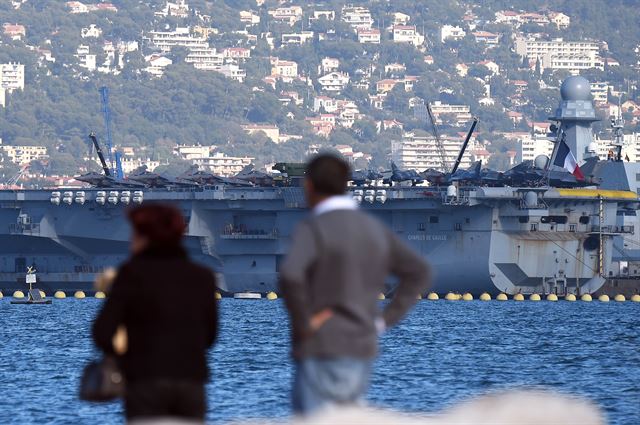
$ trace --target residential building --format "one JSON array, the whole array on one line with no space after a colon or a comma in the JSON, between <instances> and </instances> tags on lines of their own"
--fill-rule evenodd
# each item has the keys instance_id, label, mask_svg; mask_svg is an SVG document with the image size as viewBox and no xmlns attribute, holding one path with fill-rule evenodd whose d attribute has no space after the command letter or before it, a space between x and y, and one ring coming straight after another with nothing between
<instances>
[{"instance_id":1,"label":"residential building","mask_svg":"<svg viewBox=\"0 0 640 425\"><path fill-rule=\"evenodd\" d=\"M485 60L485 61L480 62L477 64L487 68L492 75L499 75L500 73L500 68L498 64L494 62L489 60Z\"/></svg>"},{"instance_id":2,"label":"residential building","mask_svg":"<svg viewBox=\"0 0 640 425\"><path fill-rule=\"evenodd\" d=\"M534 135L528 134L518 139L518 150L517 161L533 161L538 155L545 155L549 158L551 158L554 146L554 142L544 135Z\"/></svg>"},{"instance_id":3,"label":"residential building","mask_svg":"<svg viewBox=\"0 0 640 425\"><path fill-rule=\"evenodd\" d=\"M381 35L380 30L374 28L370 29L366 29L362 28L363 29L357 29L358 42L363 44L367 43L374 44L380 44L381 39Z\"/></svg>"},{"instance_id":4,"label":"residential building","mask_svg":"<svg viewBox=\"0 0 640 425\"><path fill-rule=\"evenodd\" d=\"M413 45L417 47L423 44L424 40L424 36L419 34L416 29L416 26L397 25L393 27L393 41L396 43L408 43Z\"/></svg>"},{"instance_id":5,"label":"residential building","mask_svg":"<svg viewBox=\"0 0 640 425\"><path fill-rule=\"evenodd\" d=\"M547 16L548 16L550 22L555 25L559 29L565 29L570 26L571 20L569 16L561 12L549 12Z\"/></svg>"},{"instance_id":6,"label":"residential building","mask_svg":"<svg viewBox=\"0 0 640 425\"><path fill-rule=\"evenodd\" d=\"M255 158L249 157L238 157L228 156L221 152L215 152L216 147L210 146L197 146L179 145L174 148L174 154L202 169L209 171L216 175L223 176L233 176L239 173L245 167L253 162Z\"/></svg>"},{"instance_id":7,"label":"residential building","mask_svg":"<svg viewBox=\"0 0 640 425\"><path fill-rule=\"evenodd\" d=\"M393 26L400 25L406 25L410 22L411 16L400 12L396 12L392 14L393 22Z\"/></svg>"},{"instance_id":8,"label":"residential building","mask_svg":"<svg viewBox=\"0 0 640 425\"><path fill-rule=\"evenodd\" d=\"M233 64L225 64L216 69L213 70L220 73L226 77L233 80L243 83L246 77L246 70L242 69L237 65Z\"/></svg>"},{"instance_id":9,"label":"residential building","mask_svg":"<svg viewBox=\"0 0 640 425\"><path fill-rule=\"evenodd\" d=\"M149 159L151 158L142 158L127 156L126 155L121 157L121 163L122 169L125 175L132 173L133 171L142 167L145 167L146 170L152 172L161 164L160 161L154 160Z\"/></svg>"},{"instance_id":10,"label":"residential building","mask_svg":"<svg viewBox=\"0 0 640 425\"><path fill-rule=\"evenodd\" d=\"M461 105L445 104L440 101L436 101L430 104L431 109L437 124L441 124L445 121L451 121L452 124L458 126L466 125L472 118L470 111L470 107L467 105ZM451 117L448 120L447 117Z\"/></svg>"},{"instance_id":11,"label":"residential building","mask_svg":"<svg viewBox=\"0 0 640 425\"><path fill-rule=\"evenodd\" d=\"M396 79L383 79L376 82L376 89L377 93L380 93L385 94L391 91L395 86L395 85L400 83L400 80Z\"/></svg>"},{"instance_id":12,"label":"residential building","mask_svg":"<svg viewBox=\"0 0 640 425\"><path fill-rule=\"evenodd\" d=\"M532 37L525 38L520 36L515 38L515 51L522 57L526 57L531 60L542 58L548 54L560 56L581 55L588 55L592 53L599 54L599 45L597 42L585 41L565 41L561 38L554 39L548 41L536 39Z\"/></svg>"},{"instance_id":13,"label":"residential building","mask_svg":"<svg viewBox=\"0 0 640 425\"><path fill-rule=\"evenodd\" d=\"M189 17L189 7L186 0L177 0L174 2L167 2L161 11L155 12L155 16L162 16L164 17L171 16L184 19Z\"/></svg>"},{"instance_id":14,"label":"residential building","mask_svg":"<svg viewBox=\"0 0 640 425\"><path fill-rule=\"evenodd\" d=\"M0 139L0 150L2 150L11 162L20 165L26 165L35 160L42 160L48 158L46 146L22 146L2 145Z\"/></svg>"},{"instance_id":15,"label":"residential building","mask_svg":"<svg viewBox=\"0 0 640 425\"><path fill-rule=\"evenodd\" d=\"M272 142L276 144L280 142L280 132L279 128L275 125L267 124L250 124L242 126L243 130L248 134L251 135L259 133L264 133Z\"/></svg>"},{"instance_id":16,"label":"residential building","mask_svg":"<svg viewBox=\"0 0 640 425\"><path fill-rule=\"evenodd\" d=\"M335 127L335 125L328 121L322 119L318 117L307 117L305 120L310 124L315 134L322 137L328 138L331 133Z\"/></svg>"},{"instance_id":17,"label":"residential building","mask_svg":"<svg viewBox=\"0 0 640 425\"><path fill-rule=\"evenodd\" d=\"M0 107L4 108L5 106L6 108L6 89L0 85Z\"/></svg>"},{"instance_id":18,"label":"residential building","mask_svg":"<svg viewBox=\"0 0 640 425\"><path fill-rule=\"evenodd\" d=\"M66 3L67 8L69 8L70 12L70 13L75 14L88 13L90 8L86 5L78 1L70 1Z\"/></svg>"},{"instance_id":19,"label":"residential building","mask_svg":"<svg viewBox=\"0 0 640 425\"><path fill-rule=\"evenodd\" d=\"M524 13L520 15L520 21L525 24L535 24L543 26L549 24L549 20L547 16L537 13Z\"/></svg>"},{"instance_id":20,"label":"residential building","mask_svg":"<svg viewBox=\"0 0 640 425\"><path fill-rule=\"evenodd\" d=\"M185 60L186 63L191 63L197 69L208 71L217 71L224 64L225 56L221 53L217 52L215 48L199 48L197 49L191 49Z\"/></svg>"},{"instance_id":21,"label":"residential building","mask_svg":"<svg viewBox=\"0 0 640 425\"><path fill-rule=\"evenodd\" d=\"M597 81L591 83L591 94L595 103L602 104L606 104L609 100L609 82L605 81Z\"/></svg>"},{"instance_id":22,"label":"residential building","mask_svg":"<svg viewBox=\"0 0 640 425\"><path fill-rule=\"evenodd\" d=\"M309 18L309 22L312 23L321 19L324 19L328 21L334 21L335 19L335 11L331 10L314 10Z\"/></svg>"},{"instance_id":23,"label":"residential building","mask_svg":"<svg viewBox=\"0 0 640 425\"><path fill-rule=\"evenodd\" d=\"M329 92L339 92L343 90L349 82L350 80L349 74L342 72L332 72L317 79L322 90Z\"/></svg>"},{"instance_id":24,"label":"residential building","mask_svg":"<svg viewBox=\"0 0 640 425\"><path fill-rule=\"evenodd\" d=\"M391 148L391 158L399 168L421 171L428 169L434 169L443 171L442 157L434 136L421 131L404 133L401 140L392 141ZM457 138L441 137L441 145L444 150L445 161L448 169L454 164L462 146L463 142L463 138ZM468 168L471 164L470 155L464 155L460 165L461 168Z\"/></svg>"},{"instance_id":25,"label":"residential building","mask_svg":"<svg viewBox=\"0 0 640 425\"><path fill-rule=\"evenodd\" d=\"M15 41L24 39L22 38L26 36L26 28L22 25L18 24L4 23L3 26L3 34L8 37Z\"/></svg>"},{"instance_id":26,"label":"residential building","mask_svg":"<svg viewBox=\"0 0 640 425\"><path fill-rule=\"evenodd\" d=\"M173 153L178 156L187 161L192 161L196 159L208 157L215 151L216 147L214 146L190 145L178 145L173 149Z\"/></svg>"},{"instance_id":27,"label":"residential building","mask_svg":"<svg viewBox=\"0 0 640 425\"><path fill-rule=\"evenodd\" d=\"M96 55L90 53L90 49L88 45L82 45L82 44L78 46L75 57L78 58L79 66L86 69L91 72L95 71L97 66L96 63Z\"/></svg>"},{"instance_id":28,"label":"residential building","mask_svg":"<svg viewBox=\"0 0 640 425\"><path fill-rule=\"evenodd\" d=\"M15 90L23 90L25 86L25 67L23 64L15 63L7 63L3 64L0 64L0 87L6 90L6 92L10 93Z\"/></svg>"},{"instance_id":29,"label":"residential building","mask_svg":"<svg viewBox=\"0 0 640 425\"><path fill-rule=\"evenodd\" d=\"M499 23L512 25L516 25L520 23L520 13L513 11L507 10L503 10L495 13L495 18L494 22Z\"/></svg>"},{"instance_id":30,"label":"residential building","mask_svg":"<svg viewBox=\"0 0 640 425\"><path fill-rule=\"evenodd\" d=\"M543 57L541 63L542 68L563 69L573 72L589 69L594 69L604 70L604 61L595 53L592 52L585 55L584 54L558 55L548 54Z\"/></svg>"},{"instance_id":31,"label":"residential building","mask_svg":"<svg viewBox=\"0 0 640 425\"><path fill-rule=\"evenodd\" d=\"M474 37L476 42L480 43L484 43L490 45L498 45L500 38L500 34L497 34L485 31L477 31L472 33Z\"/></svg>"},{"instance_id":32,"label":"residential building","mask_svg":"<svg viewBox=\"0 0 640 425\"><path fill-rule=\"evenodd\" d=\"M239 12L240 16L240 21L248 25L256 25L261 22L260 21L260 16L252 11L241 11Z\"/></svg>"},{"instance_id":33,"label":"residential building","mask_svg":"<svg viewBox=\"0 0 640 425\"><path fill-rule=\"evenodd\" d=\"M357 6L344 6L341 12L342 20L349 25L355 29L371 29L374 21L370 12L368 8Z\"/></svg>"},{"instance_id":34,"label":"residential building","mask_svg":"<svg viewBox=\"0 0 640 425\"><path fill-rule=\"evenodd\" d=\"M296 62L292 61L281 60L277 58L273 58L271 62L272 67L271 70L271 76L278 77L290 81L298 76L298 65Z\"/></svg>"},{"instance_id":35,"label":"residential building","mask_svg":"<svg viewBox=\"0 0 640 425\"><path fill-rule=\"evenodd\" d=\"M281 42L283 45L290 44L303 44L307 42L312 40L314 36L314 31L303 31L299 33L294 33L282 34L281 38Z\"/></svg>"},{"instance_id":36,"label":"residential building","mask_svg":"<svg viewBox=\"0 0 640 425\"><path fill-rule=\"evenodd\" d=\"M303 15L303 9L299 6L292 6L288 7L284 7L278 8L274 10L269 10L268 13L272 18L273 20L293 25L297 22L302 19Z\"/></svg>"},{"instance_id":37,"label":"residential building","mask_svg":"<svg viewBox=\"0 0 640 425\"><path fill-rule=\"evenodd\" d=\"M327 96L316 96L314 99L313 106L312 108L314 112L319 112L323 111L327 113L332 113L337 112L338 108L338 100Z\"/></svg>"},{"instance_id":38,"label":"residential building","mask_svg":"<svg viewBox=\"0 0 640 425\"><path fill-rule=\"evenodd\" d=\"M159 49L163 52L170 52L173 47L180 46L192 49L204 49L209 47L209 45L206 38L202 36L195 36L191 34L189 28L181 27L177 27L175 31L152 31L148 33L147 40L155 47Z\"/></svg>"},{"instance_id":39,"label":"residential building","mask_svg":"<svg viewBox=\"0 0 640 425\"><path fill-rule=\"evenodd\" d=\"M84 38L98 38L102 36L102 30L94 24L90 24L90 26L81 29L81 37Z\"/></svg>"},{"instance_id":40,"label":"residential building","mask_svg":"<svg viewBox=\"0 0 640 425\"><path fill-rule=\"evenodd\" d=\"M443 25L440 32L440 38L443 43L448 40L460 40L466 36L466 32L462 28L458 26L448 25Z\"/></svg>"},{"instance_id":41,"label":"residential building","mask_svg":"<svg viewBox=\"0 0 640 425\"><path fill-rule=\"evenodd\" d=\"M247 48L239 47L230 47L222 49L222 53L225 58L240 59L250 59L251 50Z\"/></svg>"},{"instance_id":42,"label":"residential building","mask_svg":"<svg viewBox=\"0 0 640 425\"><path fill-rule=\"evenodd\" d=\"M168 58L161 55L154 54L147 56L146 55L145 60L149 65L143 70L155 77L160 77L163 75L165 68L173 63L171 59Z\"/></svg>"},{"instance_id":43,"label":"residential building","mask_svg":"<svg viewBox=\"0 0 640 425\"><path fill-rule=\"evenodd\" d=\"M403 64L397 63L391 63L384 66L384 70L385 74L400 74L405 72L407 67Z\"/></svg>"},{"instance_id":44,"label":"residential building","mask_svg":"<svg viewBox=\"0 0 640 425\"><path fill-rule=\"evenodd\" d=\"M320 71L321 74L324 74L336 71L339 69L340 62L339 60L335 58L326 57L321 60Z\"/></svg>"}]
</instances>

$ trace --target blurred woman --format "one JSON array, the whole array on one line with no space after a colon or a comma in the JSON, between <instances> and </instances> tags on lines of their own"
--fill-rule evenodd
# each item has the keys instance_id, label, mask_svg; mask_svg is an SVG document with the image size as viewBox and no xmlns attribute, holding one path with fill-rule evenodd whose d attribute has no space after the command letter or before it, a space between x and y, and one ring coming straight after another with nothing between
<instances>
[{"instance_id":1,"label":"blurred woman","mask_svg":"<svg viewBox=\"0 0 640 425\"><path fill-rule=\"evenodd\" d=\"M212 271L191 262L181 243L185 227L184 217L172 206L148 204L132 209L128 215L132 227L131 256L119 269L104 305L93 325L93 337L97 346L107 354L116 355L113 342L116 331L125 327L127 336L126 352L118 358L126 380L125 411L128 420L137 419L151 420L170 417L203 422L206 410L205 384L208 378L206 352L214 343L217 333L217 308L215 300L216 284Z\"/></svg>"}]
</instances>

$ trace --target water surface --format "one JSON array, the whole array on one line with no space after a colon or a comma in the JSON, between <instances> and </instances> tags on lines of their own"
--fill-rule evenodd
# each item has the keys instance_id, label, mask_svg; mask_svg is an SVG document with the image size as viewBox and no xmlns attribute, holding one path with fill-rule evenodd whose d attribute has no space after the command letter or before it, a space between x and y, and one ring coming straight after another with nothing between
<instances>
[{"instance_id":1,"label":"water surface","mask_svg":"<svg viewBox=\"0 0 640 425\"><path fill-rule=\"evenodd\" d=\"M376 406L412 411L433 412L474 395L511 387L542 387L587 397L603 408L612 424L640 424L640 303L625 303L474 302L421 301L401 325L389 331L381 340L381 354L377 362L368 399ZM123 422L120 403L93 404L77 400L79 378L82 367L95 354L90 343L90 325L103 301L92 299L56 300L49 306L12 306L7 298L0 301L0 423L102 424ZM213 378L209 388L209 420L219 423L232 419L285 416L289 414L289 389L291 378L286 314L282 301L257 301L225 299L221 303L223 326L217 346L209 355Z\"/></svg>"}]
</instances>

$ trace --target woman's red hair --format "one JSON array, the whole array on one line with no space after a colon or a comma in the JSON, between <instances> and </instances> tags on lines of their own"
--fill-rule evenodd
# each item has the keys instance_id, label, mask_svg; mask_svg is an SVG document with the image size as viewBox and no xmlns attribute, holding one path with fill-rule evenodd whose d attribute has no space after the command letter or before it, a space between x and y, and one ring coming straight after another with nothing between
<instances>
[{"instance_id":1,"label":"woman's red hair","mask_svg":"<svg viewBox=\"0 0 640 425\"><path fill-rule=\"evenodd\" d=\"M135 233L148 239L150 245L157 246L159 245L164 246L179 245L185 230L186 226L184 218L180 211L173 206L161 204L146 204L130 210L128 213L129 220Z\"/></svg>"}]
</instances>

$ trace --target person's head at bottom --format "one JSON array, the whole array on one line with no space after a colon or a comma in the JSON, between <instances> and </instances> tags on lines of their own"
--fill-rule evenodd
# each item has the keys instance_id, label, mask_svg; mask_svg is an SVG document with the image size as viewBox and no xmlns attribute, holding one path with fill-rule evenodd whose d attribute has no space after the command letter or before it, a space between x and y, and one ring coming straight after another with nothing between
<instances>
[{"instance_id":1,"label":"person's head at bottom","mask_svg":"<svg viewBox=\"0 0 640 425\"><path fill-rule=\"evenodd\" d=\"M180 211L171 205L150 203L142 205L132 209L128 212L128 216L132 229L132 233L130 249L133 254L137 254L150 249L175 249L181 247L182 239L186 226L184 218Z\"/></svg>"},{"instance_id":2,"label":"person's head at bottom","mask_svg":"<svg viewBox=\"0 0 640 425\"><path fill-rule=\"evenodd\" d=\"M313 208L321 202L326 199L333 196L339 196L345 194L350 176L350 169L348 164L343 159L336 155L332 154L319 154L311 159L307 165L304 183L305 194L309 207Z\"/></svg>"}]
</instances>

